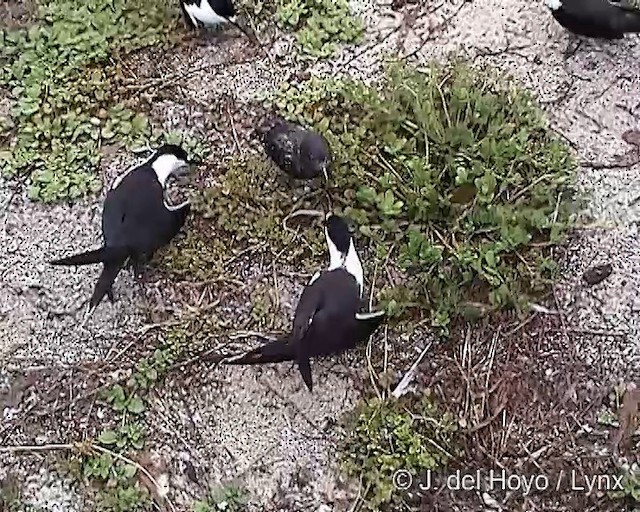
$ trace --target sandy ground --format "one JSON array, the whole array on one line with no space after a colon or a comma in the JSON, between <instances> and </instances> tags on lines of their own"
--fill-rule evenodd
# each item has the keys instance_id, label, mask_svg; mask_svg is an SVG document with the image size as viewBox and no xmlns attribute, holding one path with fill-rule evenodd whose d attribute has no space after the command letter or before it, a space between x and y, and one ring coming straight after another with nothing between
<instances>
[{"instance_id":1,"label":"sandy ground","mask_svg":"<svg viewBox=\"0 0 640 512\"><path fill-rule=\"evenodd\" d=\"M615 44L589 43L568 60L563 59L568 35L553 21L542 3L513 0L489 0L428 6L410 4L395 12L387 2L353 1L353 9L364 17L368 27L368 50L347 48L328 63L317 64L313 72L369 77L379 68L384 50L398 56L414 53L416 59L445 58L449 51L468 55L480 62L488 62L518 78L543 104L554 128L572 145L580 162L579 186L589 199L580 221L582 226L571 240L556 294L567 325L568 341L587 364L599 368L613 382L620 380L640 382L640 277L640 244L637 226L640 190L638 151L621 139L624 132L637 127L640 103L639 76L640 47L635 37ZM356 402L365 371L362 357L348 357L313 365L318 384L312 397L305 391L294 367L204 369L195 386L187 389L177 376L170 378L163 393L152 397L153 411L146 417L154 436L154 448L173 468L174 501L183 507L205 489L187 481L182 470L186 459L192 462L202 482L214 484L239 478L251 492L256 510L304 511L347 510L353 490L340 481L333 455L337 430L332 426ZM20 188L0 181L0 367L0 386L8 386L11 369L42 366L63 369L74 363L101 360L142 326L142 291L124 271L116 283L116 304L103 303L84 330L77 327L98 271L94 268L51 268L45 261L71 250L96 246L99 242L101 196L69 206L45 206L28 201ZM215 63L231 61L245 41L236 38L193 48L185 55L169 55L165 67L181 69L203 68L181 86L181 97L159 103L152 112L164 126L202 132L224 144L207 125L208 108L225 92L241 105L297 72L289 53L291 38L285 38L277 43L275 66L259 55L250 63L218 68ZM32 475L26 494L47 510L56 510L54 503L67 503L61 510L86 509L77 493L46 472ZM614 272L605 283L586 289L581 279L582 271L598 263L612 263ZM113 178L130 158L122 153L104 169L106 177ZM303 285L283 272L280 277L294 299ZM282 315L292 316L294 300L282 300ZM55 431L47 431L37 441L61 441ZM17 462L7 458L0 467L0 476ZM17 435L12 442L34 442L31 436ZM406 350L419 350L421 343Z\"/></svg>"}]
</instances>

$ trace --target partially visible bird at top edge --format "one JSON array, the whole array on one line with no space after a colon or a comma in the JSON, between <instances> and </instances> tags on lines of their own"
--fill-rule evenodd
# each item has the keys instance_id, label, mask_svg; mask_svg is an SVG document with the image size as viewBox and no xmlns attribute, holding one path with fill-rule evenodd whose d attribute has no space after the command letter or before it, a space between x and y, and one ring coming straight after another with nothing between
<instances>
[{"instance_id":1,"label":"partially visible bird at top edge","mask_svg":"<svg viewBox=\"0 0 640 512\"><path fill-rule=\"evenodd\" d=\"M242 27L238 22L235 9L232 0L180 0L180 4L183 15L187 24L191 29L206 28L214 28L229 23L235 26L253 42L260 45L256 35L249 33L246 28Z\"/></svg>"},{"instance_id":2,"label":"partially visible bird at top edge","mask_svg":"<svg viewBox=\"0 0 640 512\"><path fill-rule=\"evenodd\" d=\"M286 120L278 116L272 116L263 122L255 131L255 135L261 138L267 155L277 166L291 178L299 180L311 180L321 176L326 182L330 181L332 170L332 158L329 146L325 138L317 132Z\"/></svg>"},{"instance_id":3,"label":"partially visible bird at top edge","mask_svg":"<svg viewBox=\"0 0 640 512\"><path fill-rule=\"evenodd\" d=\"M297 361L298 367L307 388L312 392L313 384L309 358L328 356L346 351L367 340L379 326L385 317L385 311L360 312L363 292L363 271L349 227L343 218L330 213L326 218L324 232L330 255L330 264L326 270L316 272L303 291L296 309L292 332L284 338L268 341L265 345L245 353L223 359L223 364L258 364Z\"/></svg>"},{"instance_id":4,"label":"partially visible bird at top edge","mask_svg":"<svg viewBox=\"0 0 640 512\"><path fill-rule=\"evenodd\" d=\"M610 40L621 39L628 33L640 33L640 11L636 2L625 0L614 2L607 0L544 0L555 20L573 35L591 38L598 38ZM576 52L576 47L572 53Z\"/></svg>"},{"instance_id":5,"label":"partially visible bird at top edge","mask_svg":"<svg viewBox=\"0 0 640 512\"><path fill-rule=\"evenodd\" d=\"M52 261L51 265L81 265L103 263L103 269L95 286L83 324L85 323L100 303L105 295L113 302L112 286L121 269L129 262L137 265L150 260L156 250L169 243L184 224L190 208L189 200L174 206L167 204L165 196L165 190L168 178L186 174L190 165L186 151L179 146L168 144L159 148L143 163L125 171L113 182L105 198L102 219L103 247Z\"/></svg>"}]
</instances>

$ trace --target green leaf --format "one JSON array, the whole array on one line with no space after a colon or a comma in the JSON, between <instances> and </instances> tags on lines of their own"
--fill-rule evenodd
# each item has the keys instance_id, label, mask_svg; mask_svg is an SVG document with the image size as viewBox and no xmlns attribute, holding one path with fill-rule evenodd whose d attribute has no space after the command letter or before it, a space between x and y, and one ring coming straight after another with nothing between
<instances>
[{"instance_id":1,"label":"green leaf","mask_svg":"<svg viewBox=\"0 0 640 512\"><path fill-rule=\"evenodd\" d=\"M132 119L131 123L133 130L138 133L146 133L149 125L147 118L142 114L138 114Z\"/></svg>"},{"instance_id":2,"label":"green leaf","mask_svg":"<svg viewBox=\"0 0 640 512\"><path fill-rule=\"evenodd\" d=\"M387 190L382 197L378 197L378 206L382 214L388 216L396 216L400 214L402 210L404 203L401 201L396 201L394 194L391 190Z\"/></svg>"},{"instance_id":3,"label":"green leaf","mask_svg":"<svg viewBox=\"0 0 640 512\"><path fill-rule=\"evenodd\" d=\"M135 395L130 398L127 407L128 411L134 414L140 414L145 411L145 406L143 400L139 396Z\"/></svg>"},{"instance_id":4,"label":"green leaf","mask_svg":"<svg viewBox=\"0 0 640 512\"><path fill-rule=\"evenodd\" d=\"M193 505L193 512L212 512L212 510L207 501L195 501Z\"/></svg>"},{"instance_id":5,"label":"green leaf","mask_svg":"<svg viewBox=\"0 0 640 512\"><path fill-rule=\"evenodd\" d=\"M106 430L101 433L97 439L98 442L102 444L109 445L116 443L118 439L117 433L111 430Z\"/></svg>"},{"instance_id":6,"label":"green leaf","mask_svg":"<svg viewBox=\"0 0 640 512\"><path fill-rule=\"evenodd\" d=\"M124 402L126 398L125 392L121 385L117 384L111 387L108 393L107 401L111 403L112 402Z\"/></svg>"},{"instance_id":7,"label":"green leaf","mask_svg":"<svg viewBox=\"0 0 640 512\"><path fill-rule=\"evenodd\" d=\"M123 471L123 475L125 479L130 479L134 477L137 471L137 468L133 465L128 464L124 466Z\"/></svg>"},{"instance_id":8,"label":"green leaf","mask_svg":"<svg viewBox=\"0 0 640 512\"><path fill-rule=\"evenodd\" d=\"M376 197L376 192L374 188L369 186L361 186L358 191L356 197L358 201L367 205L374 204Z\"/></svg>"}]
</instances>

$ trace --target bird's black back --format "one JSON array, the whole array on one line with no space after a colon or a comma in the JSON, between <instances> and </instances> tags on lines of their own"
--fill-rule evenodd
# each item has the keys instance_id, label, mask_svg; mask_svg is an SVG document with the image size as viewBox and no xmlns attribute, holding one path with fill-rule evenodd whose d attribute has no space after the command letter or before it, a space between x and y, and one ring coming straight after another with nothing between
<instances>
[{"instance_id":1,"label":"bird's black back","mask_svg":"<svg viewBox=\"0 0 640 512\"><path fill-rule=\"evenodd\" d=\"M186 18L190 18L189 17L184 8L185 5L201 5L202 1L209 3L213 11L217 14L221 16L227 17L231 17L235 15L235 8L233 4L232 0L180 0L181 7ZM190 19L189 22L191 24Z\"/></svg>"},{"instance_id":2,"label":"bird's black back","mask_svg":"<svg viewBox=\"0 0 640 512\"><path fill-rule=\"evenodd\" d=\"M357 332L357 321L355 316L360 307L360 300L359 287L354 277L343 268L323 272L315 282L305 288L298 304L294 320L294 342L306 346L306 352L309 357L330 355L353 347L361 339L355 339L353 335ZM313 320L309 326L309 319Z\"/></svg>"},{"instance_id":3,"label":"bird's black back","mask_svg":"<svg viewBox=\"0 0 640 512\"><path fill-rule=\"evenodd\" d=\"M220 15L226 17L231 17L235 15L235 9L232 0L209 0L210 4L215 12Z\"/></svg>"},{"instance_id":4,"label":"bird's black back","mask_svg":"<svg viewBox=\"0 0 640 512\"><path fill-rule=\"evenodd\" d=\"M102 224L105 245L109 247L129 247L135 256L151 256L156 250L165 245L174 237L185 222L188 211L188 205L178 211L169 211L164 204L163 189L150 165L146 164L126 175L116 188L109 191L105 200L103 213Z\"/></svg>"},{"instance_id":5,"label":"bird's black back","mask_svg":"<svg viewBox=\"0 0 640 512\"><path fill-rule=\"evenodd\" d=\"M575 34L587 37L611 39L618 39L624 37L625 32L640 32L640 12L632 9L627 9L613 4L607 0L562 0L562 5L559 9L552 11L554 18L565 28Z\"/></svg>"}]
</instances>

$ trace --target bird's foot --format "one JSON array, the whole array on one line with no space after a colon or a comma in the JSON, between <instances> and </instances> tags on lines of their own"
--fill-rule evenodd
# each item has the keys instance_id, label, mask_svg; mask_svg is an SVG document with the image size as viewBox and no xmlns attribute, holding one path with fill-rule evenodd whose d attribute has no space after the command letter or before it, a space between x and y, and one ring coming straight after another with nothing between
<instances>
[{"instance_id":1,"label":"bird's foot","mask_svg":"<svg viewBox=\"0 0 640 512\"><path fill-rule=\"evenodd\" d=\"M316 192L322 189L324 179L318 178L317 177L305 182L302 189L304 194L308 194Z\"/></svg>"},{"instance_id":2,"label":"bird's foot","mask_svg":"<svg viewBox=\"0 0 640 512\"><path fill-rule=\"evenodd\" d=\"M574 40L570 40L564 53L564 60L568 60L570 57L574 56L583 43L582 39L572 39ZM571 46L572 41L576 42L575 46L572 49Z\"/></svg>"}]
</instances>

